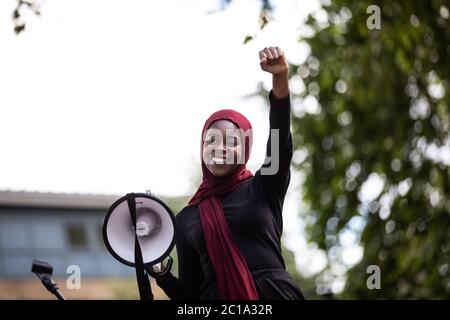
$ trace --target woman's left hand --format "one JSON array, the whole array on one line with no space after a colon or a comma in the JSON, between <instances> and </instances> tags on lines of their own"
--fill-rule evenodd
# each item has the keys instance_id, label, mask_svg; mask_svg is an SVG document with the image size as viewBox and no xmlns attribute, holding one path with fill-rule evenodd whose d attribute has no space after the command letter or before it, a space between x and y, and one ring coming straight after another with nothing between
<instances>
[{"instance_id":1,"label":"woman's left hand","mask_svg":"<svg viewBox=\"0 0 450 320\"><path fill-rule=\"evenodd\" d=\"M274 75L280 74L284 72L287 73L288 69L288 63L285 57L284 53L282 49L278 47L267 47L259 52L260 63L261 69Z\"/></svg>"}]
</instances>

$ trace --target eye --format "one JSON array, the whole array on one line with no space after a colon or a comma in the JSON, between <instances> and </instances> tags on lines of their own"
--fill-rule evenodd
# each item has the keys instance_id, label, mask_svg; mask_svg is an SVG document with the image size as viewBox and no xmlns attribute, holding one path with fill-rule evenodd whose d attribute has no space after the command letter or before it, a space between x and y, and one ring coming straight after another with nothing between
<instances>
[{"instance_id":1,"label":"eye","mask_svg":"<svg viewBox=\"0 0 450 320\"><path fill-rule=\"evenodd\" d=\"M214 142L215 141L215 137L214 136L210 136L205 142L208 144L210 144Z\"/></svg>"},{"instance_id":2,"label":"eye","mask_svg":"<svg viewBox=\"0 0 450 320\"><path fill-rule=\"evenodd\" d=\"M238 144L238 140L235 136L233 139L229 139L229 141L227 141L227 145L230 147L236 147Z\"/></svg>"}]
</instances>

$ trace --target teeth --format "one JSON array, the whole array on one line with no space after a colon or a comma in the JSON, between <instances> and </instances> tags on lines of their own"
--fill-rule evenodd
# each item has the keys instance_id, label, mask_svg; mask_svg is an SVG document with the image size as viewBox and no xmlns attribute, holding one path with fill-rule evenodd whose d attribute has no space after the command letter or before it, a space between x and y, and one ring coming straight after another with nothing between
<instances>
[{"instance_id":1,"label":"teeth","mask_svg":"<svg viewBox=\"0 0 450 320\"><path fill-rule=\"evenodd\" d=\"M225 159L216 157L213 157L212 160L215 164L225 164Z\"/></svg>"}]
</instances>

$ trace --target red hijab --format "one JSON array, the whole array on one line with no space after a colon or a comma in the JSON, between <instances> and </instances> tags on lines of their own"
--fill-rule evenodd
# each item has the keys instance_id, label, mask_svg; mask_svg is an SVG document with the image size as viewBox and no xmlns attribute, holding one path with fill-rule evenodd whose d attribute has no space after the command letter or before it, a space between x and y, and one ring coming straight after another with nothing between
<instances>
[{"instance_id":1,"label":"red hijab","mask_svg":"<svg viewBox=\"0 0 450 320\"><path fill-rule=\"evenodd\" d=\"M225 219L220 200L220 196L231 192L237 188L240 183L254 176L246 167L250 154L252 143L251 125L247 118L238 112L230 109L224 109L213 113L207 120L202 131L200 154L202 161L202 167L203 177L202 182L195 194L189 202L187 206L198 205L207 250L216 275L219 299L228 300L258 300L258 295L253 280L244 257L235 243L228 225ZM213 122L220 119L230 120L245 133L251 133L244 136L245 163L239 164L235 171L224 177L215 177L208 169L203 160L203 144L206 132Z\"/></svg>"}]
</instances>

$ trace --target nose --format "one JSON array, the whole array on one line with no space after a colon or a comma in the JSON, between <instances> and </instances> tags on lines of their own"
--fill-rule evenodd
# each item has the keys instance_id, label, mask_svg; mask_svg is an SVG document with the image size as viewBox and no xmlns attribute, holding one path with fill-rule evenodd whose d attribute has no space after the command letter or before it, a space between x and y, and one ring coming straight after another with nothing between
<instances>
[{"instance_id":1,"label":"nose","mask_svg":"<svg viewBox=\"0 0 450 320\"><path fill-rule=\"evenodd\" d=\"M213 153L213 156L216 156L226 158L227 154L226 148L225 148L222 143L220 146L218 146L215 148L214 149L212 153Z\"/></svg>"}]
</instances>

